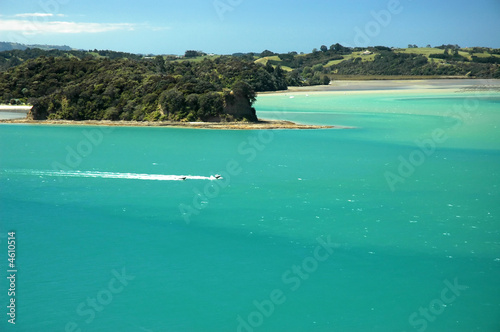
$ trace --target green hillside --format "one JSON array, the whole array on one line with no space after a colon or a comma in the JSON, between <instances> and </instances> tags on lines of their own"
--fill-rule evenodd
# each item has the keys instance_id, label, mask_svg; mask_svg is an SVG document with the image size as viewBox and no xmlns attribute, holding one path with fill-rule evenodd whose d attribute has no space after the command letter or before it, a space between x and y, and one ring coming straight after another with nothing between
<instances>
[{"instance_id":1,"label":"green hillside","mask_svg":"<svg viewBox=\"0 0 500 332\"><path fill-rule=\"evenodd\" d=\"M311 85L326 83L325 75L329 79L350 79L415 78L465 77L472 78L500 78L500 50L482 47L466 48L460 48L456 45L444 45L435 47L395 49L381 46L362 48L349 48L336 44L329 47L323 46L319 49L307 54L299 54L292 52L281 54L266 50L261 54L251 54L256 58L256 62L265 65L269 64L275 67L280 67L286 70L290 85Z\"/></svg>"},{"instance_id":2,"label":"green hillside","mask_svg":"<svg viewBox=\"0 0 500 332\"><path fill-rule=\"evenodd\" d=\"M162 56L133 59L99 51L89 52L83 58L68 52L56 57L43 55L33 59L25 60L20 64L0 73L0 104L33 104L31 115L34 119L91 120L180 121L211 121L256 120L255 110L251 106L255 99L255 92L282 90L287 88L284 72L271 66L264 67L251 61L229 56L199 61L166 61Z\"/></svg>"},{"instance_id":3,"label":"green hillside","mask_svg":"<svg viewBox=\"0 0 500 332\"><path fill-rule=\"evenodd\" d=\"M45 45L37 44L29 45L17 43L9 42L0 42L0 52L14 50L25 50L29 48L37 48L43 50L62 50L67 51L72 50L72 48L68 46L64 45L63 46L59 45Z\"/></svg>"}]
</instances>

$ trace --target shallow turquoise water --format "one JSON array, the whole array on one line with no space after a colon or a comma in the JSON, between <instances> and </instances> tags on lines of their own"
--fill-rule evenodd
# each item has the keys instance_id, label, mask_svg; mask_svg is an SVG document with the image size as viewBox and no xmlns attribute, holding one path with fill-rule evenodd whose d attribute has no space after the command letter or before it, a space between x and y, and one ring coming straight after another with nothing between
<instances>
[{"instance_id":1,"label":"shallow turquoise water","mask_svg":"<svg viewBox=\"0 0 500 332\"><path fill-rule=\"evenodd\" d=\"M0 111L0 119L21 119L26 117L26 113L7 112L4 112Z\"/></svg>"},{"instance_id":2,"label":"shallow turquoise water","mask_svg":"<svg viewBox=\"0 0 500 332\"><path fill-rule=\"evenodd\" d=\"M500 117L499 94L380 94L338 95L324 94L260 95L256 107L261 118L283 118L301 122L350 126L356 129L336 130L227 131L151 128L64 127L0 125L0 234L17 231L17 326L7 323L6 314L0 323L1 331L173 331L499 331L500 327L500 247L499 230ZM0 288L2 303L8 303L6 269L2 263ZM7 262L6 237L1 237L1 261ZM224 180L209 179L218 172ZM177 176L191 176L183 182Z\"/></svg>"}]
</instances>

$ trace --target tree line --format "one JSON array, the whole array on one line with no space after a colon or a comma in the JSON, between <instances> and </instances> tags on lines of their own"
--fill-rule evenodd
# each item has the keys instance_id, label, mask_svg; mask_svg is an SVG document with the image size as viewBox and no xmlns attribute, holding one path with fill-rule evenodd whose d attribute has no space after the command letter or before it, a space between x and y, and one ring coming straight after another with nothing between
<instances>
[{"instance_id":1,"label":"tree line","mask_svg":"<svg viewBox=\"0 0 500 332\"><path fill-rule=\"evenodd\" d=\"M150 59L109 58L65 56L56 57L43 55L26 61L19 65L0 73L0 103L6 103L15 100L33 105L32 116L36 119L101 120L120 120L151 121L164 120L187 121L229 121L243 119L253 121L257 120L252 104L258 91L273 91L287 88L284 72L279 68L263 66L252 61L248 61L229 56L195 62L189 61L176 62L166 61L160 56Z\"/></svg>"}]
</instances>

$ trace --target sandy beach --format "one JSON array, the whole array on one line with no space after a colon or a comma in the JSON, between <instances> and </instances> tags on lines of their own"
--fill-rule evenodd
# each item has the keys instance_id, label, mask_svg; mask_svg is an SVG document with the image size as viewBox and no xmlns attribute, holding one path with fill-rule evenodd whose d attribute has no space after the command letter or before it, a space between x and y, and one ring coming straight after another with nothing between
<instances>
[{"instance_id":1,"label":"sandy beach","mask_svg":"<svg viewBox=\"0 0 500 332\"><path fill-rule=\"evenodd\" d=\"M113 121L105 120L101 121L93 120L81 121L59 120L40 120L18 119L6 119L0 120L0 124L22 124L45 125L87 126L118 126L141 127L173 127L199 129L235 130L253 130L276 129L347 129L347 127L339 126L324 126L299 124L289 121L267 120L261 120L255 123L249 122L176 122L171 121L155 122L120 121Z\"/></svg>"},{"instance_id":2,"label":"sandy beach","mask_svg":"<svg viewBox=\"0 0 500 332\"><path fill-rule=\"evenodd\" d=\"M330 126L321 126L297 124L290 121L262 120L256 123L246 122L176 122L172 121L154 122L122 121L96 121L92 120L82 121L60 120L31 120L25 118L26 114L31 110L32 106L22 106L0 105L0 123L21 124L50 125L61 125L100 126L120 126L143 127L176 127L187 128L210 129L240 130L265 129L330 129L334 127ZM19 117L13 117L11 116L18 113ZM4 112L6 116L1 116ZM335 127L337 129L341 129L341 127Z\"/></svg>"},{"instance_id":3,"label":"sandy beach","mask_svg":"<svg viewBox=\"0 0 500 332\"><path fill-rule=\"evenodd\" d=\"M325 92L343 94L355 94L399 92L431 93L446 92L488 91L500 91L500 79L430 79L420 80L416 79L414 80L381 80L351 81L347 80L333 81L328 85L316 86L291 87L287 90L272 92L263 92L258 94L299 94L320 93Z\"/></svg>"},{"instance_id":4,"label":"sandy beach","mask_svg":"<svg viewBox=\"0 0 500 332\"><path fill-rule=\"evenodd\" d=\"M0 105L0 112L4 112L21 113L27 113L31 110L32 106L22 106L4 105Z\"/></svg>"}]
</instances>

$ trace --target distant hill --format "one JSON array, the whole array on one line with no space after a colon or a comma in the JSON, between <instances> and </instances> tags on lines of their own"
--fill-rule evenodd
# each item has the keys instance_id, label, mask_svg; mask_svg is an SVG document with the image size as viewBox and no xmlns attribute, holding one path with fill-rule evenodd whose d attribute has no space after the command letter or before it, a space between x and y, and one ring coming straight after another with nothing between
<instances>
[{"instance_id":1,"label":"distant hill","mask_svg":"<svg viewBox=\"0 0 500 332\"><path fill-rule=\"evenodd\" d=\"M391 48L383 46L365 47L346 47L337 43L328 47L324 45L308 54L294 52L278 53L267 50L260 53L238 53L228 56L209 54L199 51L187 51L188 57L171 55L157 56L135 54L105 50L74 50L66 46L60 46L61 49L44 50L39 48L27 48L34 45L26 45L11 43L0 43L2 47L19 48L0 52L0 73L40 57L47 57L71 59L76 58L83 60L89 58L97 60L110 60L125 59L139 61L148 61L160 58L167 64L187 63L192 64L208 61L218 61L221 57L251 62L272 76L281 77L285 80L268 84L271 88L255 86L256 91L273 90L275 85L281 87L311 85L326 85L332 80L353 79L357 80L368 79L414 79L437 78L500 78L500 49L481 47L462 48L457 45L448 45L420 48L415 45L410 45L406 48ZM41 45L48 48L57 46Z\"/></svg>"},{"instance_id":2,"label":"distant hill","mask_svg":"<svg viewBox=\"0 0 500 332\"><path fill-rule=\"evenodd\" d=\"M57 45L47 45L35 44L29 45L17 43L7 42L0 42L0 52L4 51L17 50L25 50L28 48L37 48L43 50L60 50L67 51L72 50L72 48L66 45L61 46Z\"/></svg>"},{"instance_id":3,"label":"distant hill","mask_svg":"<svg viewBox=\"0 0 500 332\"><path fill-rule=\"evenodd\" d=\"M300 54L296 52L276 53L267 50L261 53L236 54L239 58L253 58L255 62L268 66L279 67L286 71L289 85L309 85L324 84L325 75L330 79L380 79L409 78L413 79L424 78L454 77L485 78L500 78L500 49L495 49L483 47L461 48L457 45L444 45L436 47L419 48L414 45L408 48L392 48L380 46L361 48L345 47L339 44L335 44L328 47L324 45L308 54Z\"/></svg>"},{"instance_id":4,"label":"distant hill","mask_svg":"<svg viewBox=\"0 0 500 332\"><path fill-rule=\"evenodd\" d=\"M71 50L65 50L55 49L45 50L37 48L27 48L23 50L19 49L14 49L0 52L0 72L7 70L10 68L18 66L31 59L35 59L42 56L49 57L58 57L71 58L75 57L81 59L89 57L99 59L130 59L139 60L145 58L141 55L122 52L118 52L106 50L93 50L86 51L69 49Z\"/></svg>"}]
</instances>

